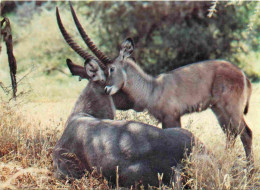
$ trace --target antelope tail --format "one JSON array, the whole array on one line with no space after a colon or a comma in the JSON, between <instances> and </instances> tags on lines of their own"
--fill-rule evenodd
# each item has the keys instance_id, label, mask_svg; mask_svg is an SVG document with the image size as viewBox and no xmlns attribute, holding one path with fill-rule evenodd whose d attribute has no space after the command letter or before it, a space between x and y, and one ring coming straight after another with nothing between
<instances>
[{"instance_id":1,"label":"antelope tail","mask_svg":"<svg viewBox=\"0 0 260 190\"><path fill-rule=\"evenodd\" d=\"M249 108L249 102L252 91L251 83L250 82L248 78L246 78L247 86L247 100L246 105L244 111L245 116L248 112Z\"/></svg>"}]
</instances>

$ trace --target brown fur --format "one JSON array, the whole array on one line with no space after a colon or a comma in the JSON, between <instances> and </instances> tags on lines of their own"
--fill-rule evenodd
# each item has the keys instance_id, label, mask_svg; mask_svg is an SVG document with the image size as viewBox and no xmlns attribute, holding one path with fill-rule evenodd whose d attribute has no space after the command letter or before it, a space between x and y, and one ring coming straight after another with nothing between
<instances>
[{"instance_id":1,"label":"brown fur","mask_svg":"<svg viewBox=\"0 0 260 190\"><path fill-rule=\"evenodd\" d=\"M155 78L143 72L137 64L127 57L129 53L124 45L127 42L123 42L119 55L112 64L108 65L108 72L109 76L107 81L107 85L105 89L110 95L114 94L120 89L130 97L136 106L146 109L162 123L163 128L181 127L180 117L185 114L204 110L210 107L217 117L220 124L223 130L227 135L228 141L234 140L240 134L246 153L248 160L252 159L251 154L252 138L251 131L244 120L243 112L247 112L251 91L251 86L250 82L242 71L234 65L226 61L218 60L213 60L195 63L182 67L161 75ZM121 78L123 72L126 77ZM113 72L110 72L111 67Z\"/></svg>"},{"instance_id":2,"label":"brown fur","mask_svg":"<svg viewBox=\"0 0 260 190\"><path fill-rule=\"evenodd\" d=\"M249 101L251 92L251 84L242 71L235 66L228 62L215 60L194 64L177 69L173 71L154 78L144 73L141 68L136 65L130 57L134 49L133 40L129 38L122 43L119 55L111 64L111 60L104 61L102 56L97 55L104 64L110 64L105 72L109 75L108 85L105 89L109 94L114 96L116 107L120 109L127 109L132 108L137 111L141 111L147 108L151 114L155 116L158 120L162 122L163 128L181 127L181 122L180 117L186 113L205 110L210 106L217 117L222 128L227 135L228 142L236 138L238 134L241 134L241 139L245 149L248 160L252 160L252 132L244 121L243 114L248 112ZM69 36L62 25L57 11L58 24L65 39L70 46L80 55L84 58L83 53L88 59L89 55L75 44ZM79 30L81 35L88 46L95 53L93 44L91 45L90 40L83 29L80 24L71 5L74 20ZM117 71L111 74L112 68ZM101 62L99 66L104 66Z\"/></svg>"}]
</instances>

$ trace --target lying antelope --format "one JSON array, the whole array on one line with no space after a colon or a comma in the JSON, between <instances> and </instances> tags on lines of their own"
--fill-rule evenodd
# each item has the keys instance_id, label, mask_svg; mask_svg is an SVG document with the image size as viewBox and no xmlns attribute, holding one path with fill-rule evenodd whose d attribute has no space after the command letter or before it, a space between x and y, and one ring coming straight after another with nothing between
<instances>
[{"instance_id":1,"label":"lying antelope","mask_svg":"<svg viewBox=\"0 0 260 190\"><path fill-rule=\"evenodd\" d=\"M105 84L103 83L104 75L98 64L95 60L90 60L85 63L85 72L81 73L71 61L67 59L67 63L73 75L79 76L83 74L90 80L87 86L80 95L68 120L64 132L54 148L53 155L54 168L56 171L56 176L60 178L64 178L64 176L79 178L83 176L85 170L91 171L95 166L98 172L102 170L103 176L114 184L116 180L116 168L119 167L119 185L127 187L140 183L146 186L149 184L153 186L158 186L158 173L163 174L163 182L169 184L173 172L171 167L179 165L184 157L185 153L189 154L191 147L194 142L193 136L189 131L179 128L175 128L163 130L153 126L138 122L126 121L117 121L111 120L114 116L114 106L111 96L107 95L104 91Z\"/></svg>"},{"instance_id":2,"label":"lying antelope","mask_svg":"<svg viewBox=\"0 0 260 190\"><path fill-rule=\"evenodd\" d=\"M251 92L251 83L242 71L234 65L226 61L214 60L191 64L161 75L155 78L145 73L130 57L134 48L133 42L130 38L124 42L121 47L119 56L112 61L97 48L85 32L78 19L72 6L70 5L72 14L76 25L85 43L100 61L102 68L108 76L108 86L105 88L107 93L113 96L116 107L120 109L133 109L137 111L143 111L145 108L161 122L163 128L181 127L180 117L186 113L202 111L210 107L215 114L223 131L227 134L227 140L228 144L236 138L239 133L246 153L247 159L253 162L252 153L252 132L245 122L243 114L247 114ZM71 39L65 32L64 27L59 24L62 34L69 45L80 55L84 58L82 55L83 50L75 43ZM124 101L132 104L129 106L120 103ZM119 93L120 102L114 97Z\"/></svg>"}]
</instances>

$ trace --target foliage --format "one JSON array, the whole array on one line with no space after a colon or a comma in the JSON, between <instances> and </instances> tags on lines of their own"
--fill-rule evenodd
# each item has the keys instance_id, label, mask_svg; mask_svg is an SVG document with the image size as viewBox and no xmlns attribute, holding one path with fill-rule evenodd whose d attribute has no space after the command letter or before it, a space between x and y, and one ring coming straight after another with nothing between
<instances>
[{"instance_id":1,"label":"foliage","mask_svg":"<svg viewBox=\"0 0 260 190\"><path fill-rule=\"evenodd\" d=\"M114 56L118 55L114 48L119 46L123 39L128 36L132 36L137 45L135 53L135 57L138 63L149 73L156 74L170 70L191 63L209 59L225 59L233 61L234 64L246 66L249 62L238 58L240 54L241 44L248 46L251 51L255 51L255 54L259 55L259 49L253 48L259 44L260 30L260 26L259 21L254 23L254 31L250 34L246 34L251 17L254 16L255 6L259 3L255 2L245 2L240 5L234 4L229 4L226 2L219 2L216 7L217 13L211 18L208 17L208 10L211 6L210 2L121 2L113 3L107 2L94 2L87 5L92 7L102 22L102 28L100 37L101 43L106 44L106 53ZM254 75L258 75L259 71L253 72L251 68L250 76Z\"/></svg>"},{"instance_id":2,"label":"foliage","mask_svg":"<svg viewBox=\"0 0 260 190\"><path fill-rule=\"evenodd\" d=\"M207 16L212 7L211 2L90 2L76 2L72 3L83 26L89 35L99 48L112 58L117 56L119 47L124 38L129 36L133 37L136 44L135 57L138 63L149 73L155 75L188 64L199 61L210 59L225 59L230 61L244 69L249 76L254 79L259 78L260 72L258 66L260 33L259 8L259 2L242 2L238 3L218 2L214 8L215 13L210 18ZM76 30L72 17L70 13L68 4L64 2L46 2L38 6L30 7L28 3L21 4L13 13L9 15L12 25L16 44L14 50L17 61L19 72L24 71L32 66L39 67L41 71L48 74L53 71L63 71L65 67L65 58L70 57L78 63L82 63L82 59L77 56L64 41L56 23L55 6L59 7L62 20L67 29L82 47L86 47Z\"/></svg>"},{"instance_id":3,"label":"foliage","mask_svg":"<svg viewBox=\"0 0 260 190\"><path fill-rule=\"evenodd\" d=\"M78 90L74 91L75 87L75 84L79 84L75 79L73 84L70 78L71 74L68 70L65 62L66 58L70 58L78 64L83 64L83 60L67 45L61 34L57 25L55 11L56 5L59 7L62 20L65 26L71 35L75 37L75 40L84 47L84 45L79 37L75 27L68 5L63 2L45 2L40 6L36 6L32 1L18 6L15 11L6 15L10 20L13 33L14 53L17 63L17 67L18 95L26 93L33 100L37 100L43 97L46 99L57 99L62 94L66 94L68 98L70 96L80 92ZM9 92L10 86L10 81L8 64L8 60L6 52L6 47L2 45L2 52L0 55L0 82ZM83 20L80 13L79 17L82 21L83 26L91 26L90 20ZM97 30L97 27L91 27L90 32L95 34ZM5 97L1 95L5 92L0 87L0 96ZM29 90L33 92L28 94Z\"/></svg>"},{"instance_id":4,"label":"foliage","mask_svg":"<svg viewBox=\"0 0 260 190\"><path fill-rule=\"evenodd\" d=\"M231 56L231 61L235 62L238 65L249 75L252 80L252 81L256 81L260 79L260 66L259 62L260 54L260 18L260 3L258 2L259 3L255 5L255 7L250 13L249 21L245 20L248 22L247 29L242 31L240 40L234 41L231 44L232 48L235 49L235 53Z\"/></svg>"},{"instance_id":5,"label":"foliage","mask_svg":"<svg viewBox=\"0 0 260 190\"><path fill-rule=\"evenodd\" d=\"M80 64L83 62L66 43L63 38L59 30L56 19L55 10L56 3L60 10L61 17L66 28L74 38L77 33L67 4L56 2L48 2L40 7L27 7L31 4L23 4L19 6L14 14L8 15L12 24L14 40L16 44L14 50L18 65L19 72L23 72L35 66L39 75L42 71L45 75L53 71L61 71L61 73L66 65L65 59L69 57ZM90 33L96 33L95 27L89 30ZM6 56L2 54L4 63L6 59ZM76 41L80 43L82 41L76 38ZM89 21L82 23L88 24ZM80 14L78 18L81 18Z\"/></svg>"}]
</instances>

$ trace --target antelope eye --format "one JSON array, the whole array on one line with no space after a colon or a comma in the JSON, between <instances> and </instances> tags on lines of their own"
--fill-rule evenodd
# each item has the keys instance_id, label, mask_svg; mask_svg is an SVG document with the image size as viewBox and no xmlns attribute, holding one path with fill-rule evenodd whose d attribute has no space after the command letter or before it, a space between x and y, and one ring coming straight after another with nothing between
<instances>
[{"instance_id":1,"label":"antelope eye","mask_svg":"<svg viewBox=\"0 0 260 190\"><path fill-rule=\"evenodd\" d=\"M110 68L110 73L114 72L115 68L113 67Z\"/></svg>"}]
</instances>

